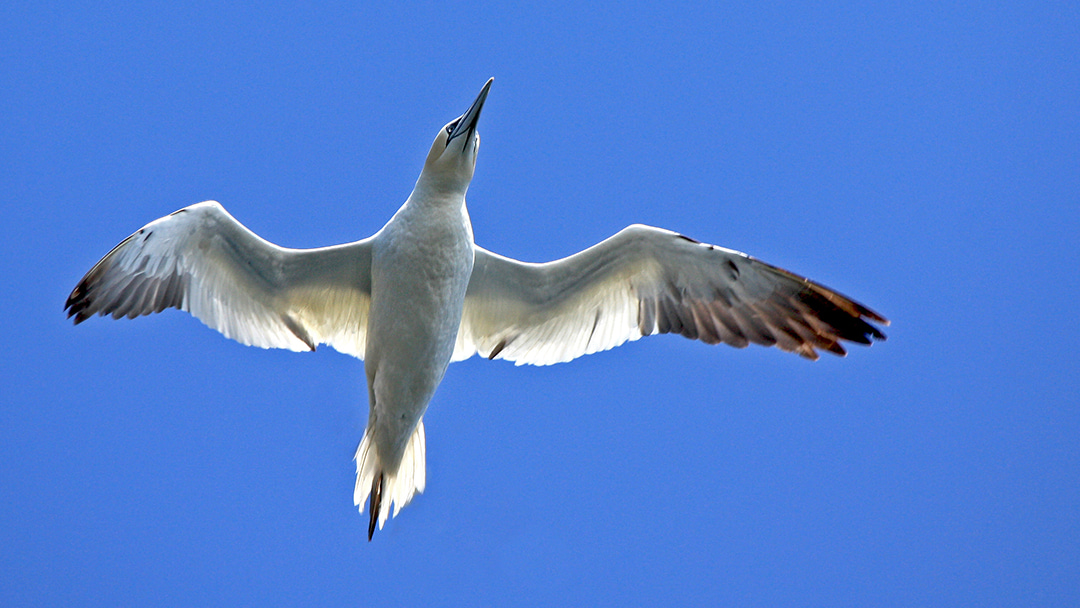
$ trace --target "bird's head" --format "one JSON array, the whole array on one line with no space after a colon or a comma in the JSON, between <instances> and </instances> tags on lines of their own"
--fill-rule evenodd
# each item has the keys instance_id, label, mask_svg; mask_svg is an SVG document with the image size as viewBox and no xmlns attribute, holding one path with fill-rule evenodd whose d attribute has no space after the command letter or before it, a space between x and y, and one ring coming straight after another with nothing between
<instances>
[{"instance_id":1,"label":"bird's head","mask_svg":"<svg viewBox=\"0 0 1080 608\"><path fill-rule=\"evenodd\" d=\"M424 165L420 180L441 189L465 192L473 176L480 139L477 129L478 120L490 87L494 79L490 78L482 88L479 94L467 111L458 118L444 126L434 140Z\"/></svg>"}]
</instances>

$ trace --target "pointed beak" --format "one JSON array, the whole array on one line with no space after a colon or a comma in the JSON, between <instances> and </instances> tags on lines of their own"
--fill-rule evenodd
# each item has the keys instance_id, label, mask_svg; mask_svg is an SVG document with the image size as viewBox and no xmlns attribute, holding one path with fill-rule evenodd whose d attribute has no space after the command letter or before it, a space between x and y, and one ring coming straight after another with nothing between
<instances>
[{"instance_id":1,"label":"pointed beak","mask_svg":"<svg viewBox=\"0 0 1080 608\"><path fill-rule=\"evenodd\" d=\"M470 138L465 141L468 142L471 138L471 134L476 130L476 126L483 106L494 78L489 78L481 90L476 99L469 108L458 120L447 140L447 145L457 137L464 134L468 134Z\"/></svg>"}]
</instances>

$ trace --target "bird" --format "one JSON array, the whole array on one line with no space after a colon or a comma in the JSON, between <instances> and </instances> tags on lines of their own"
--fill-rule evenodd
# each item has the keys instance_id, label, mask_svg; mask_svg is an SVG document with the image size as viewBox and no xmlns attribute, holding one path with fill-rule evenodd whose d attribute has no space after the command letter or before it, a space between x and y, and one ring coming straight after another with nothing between
<instances>
[{"instance_id":1,"label":"bird","mask_svg":"<svg viewBox=\"0 0 1080 608\"><path fill-rule=\"evenodd\" d=\"M90 269L66 299L64 309L77 325L95 315L133 318L173 308L188 312L229 339L257 347L310 351L323 344L364 361L369 407L367 425L355 455L354 505L362 512L368 505L368 540L386 523L392 505L394 518L426 486L426 445L423 416L450 363L478 355L522 364L549 365L606 350L651 334L677 334L709 344L723 343L740 348L754 342L817 360L819 350L844 357L844 342L866 345L887 339L878 326L890 322L864 305L825 286L735 250L708 244L672 231L636 224L581 252L547 263L524 263L476 246L464 196L474 176L480 140L477 125L494 78L487 81L467 111L438 131L411 194L388 222L371 237L347 244L311 249L282 248L261 238L237 221L215 200L191 205L147 224L121 242Z\"/></svg>"}]
</instances>

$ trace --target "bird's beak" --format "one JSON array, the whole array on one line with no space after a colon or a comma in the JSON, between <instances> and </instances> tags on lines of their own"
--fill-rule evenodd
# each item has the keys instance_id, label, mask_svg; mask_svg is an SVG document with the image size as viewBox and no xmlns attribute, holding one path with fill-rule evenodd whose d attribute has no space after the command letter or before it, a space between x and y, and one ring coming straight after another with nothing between
<instances>
[{"instance_id":1,"label":"bird's beak","mask_svg":"<svg viewBox=\"0 0 1080 608\"><path fill-rule=\"evenodd\" d=\"M447 145L457 137L464 134L470 134L475 131L478 120L489 90L494 78L489 78L470 107L458 120L447 140Z\"/></svg>"}]
</instances>

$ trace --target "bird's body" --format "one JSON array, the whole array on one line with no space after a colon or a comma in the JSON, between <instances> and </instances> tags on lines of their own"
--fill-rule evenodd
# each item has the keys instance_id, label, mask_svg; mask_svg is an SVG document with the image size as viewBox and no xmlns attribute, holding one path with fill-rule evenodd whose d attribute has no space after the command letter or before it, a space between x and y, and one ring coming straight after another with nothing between
<instances>
[{"instance_id":1,"label":"bird's body","mask_svg":"<svg viewBox=\"0 0 1080 608\"><path fill-rule=\"evenodd\" d=\"M842 340L866 344L885 336L865 319L887 324L885 318L835 291L741 253L698 242L667 230L635 225L578 254L547 264L527 264L476 247L464 197L474 172L479 140L476 125L490 86L490 79L468 111L439 131L411 196L375 236L349 244L310 250L283 249L256 236L213 201L193 205L150 223L123 241L90 270L69 297L65 306L78 324L96 313L131 318L173 307L188 311L229 338L255 346L311 351L320 343L365 360L369 400L368 425L357 452L356 506L369 505L369 535L389 517L391 503L396 513L426 486L423 415L450 362L476 355L538 365L565 361L656 333L676 333L709 343L774 345L815 360L818 347L843 356Z\"/></svg>"},{"instance_id":2,"label":"bird's body","mask_svg":"<svg viewBox=\"0 0 1080 608\"><path fill-rule=\"evenodd\" d=\"M376 422L378 444L386 446L385 458L392 467L400 457L399 451L417 423L444 374L454 349L473 260L472 237L459 209L459 219L442 224L430 221L433 217L421 215L406 228L392 221L373 241L372 272L372 297L369 338L365 354L367 378L373 394L370 418ZM417 277L418 270L423 280L404 280L400 277Z\"/></svg>"},{"instance_id":3,"label":"bird's body","mask_svg":"<svg viewBox=\"0 0 1080 608\"><path fill-rule=\"evenodd\" d=\"M473 236L463 196L453 193L443 196L412 196L372 241L372 295L367 346L364 357L369 393L369 427L358 453L357 503L362 504L367 492L383 492L370 484L386 484L387 493L399 508L410 500L414 490L423 492L425 476L424 470L422 417L449 364L457 338L466 293L473 266ZM378 502L373 500L371 526L380 518ZM408 474L398 485L397 473L403 462ZM381 471L390 471L390 479L380 479Z\"/></svg>"}]
</instances>

